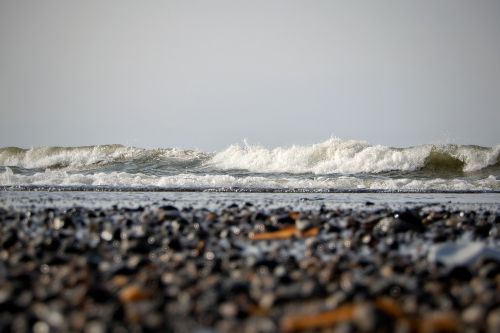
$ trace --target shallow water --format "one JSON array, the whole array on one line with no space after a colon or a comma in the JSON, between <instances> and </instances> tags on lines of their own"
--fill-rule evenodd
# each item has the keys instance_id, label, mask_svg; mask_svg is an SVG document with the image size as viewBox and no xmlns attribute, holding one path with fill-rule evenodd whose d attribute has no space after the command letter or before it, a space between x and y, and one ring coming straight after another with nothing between
<instances>
[{"instance_id":1,"label":"shallow water","mask_svg":"<svg viewBox=\"0 0 500 333\"><path fill-rule=\"evenodd\" d=\"M136 207L140 205L156 205L173 204L179 207L187 207L215 209L222 208L234 203L241 206L247 202L254 204L260 209L289 206L294 209L319 209L323 204L326 208L361 209L374 209L385 208L398 209L422 206L437 209L444 207L451 210L475 210L482 209L494 211L500 210L500 193L494 193L248 193L222 192L104 192L82 191L12 191L0 191L0 207L21 209L34 208L59 207L63 208L75 206L94 208L106 208L116 205L120 207Z\"/></svg>"}]
</instances>

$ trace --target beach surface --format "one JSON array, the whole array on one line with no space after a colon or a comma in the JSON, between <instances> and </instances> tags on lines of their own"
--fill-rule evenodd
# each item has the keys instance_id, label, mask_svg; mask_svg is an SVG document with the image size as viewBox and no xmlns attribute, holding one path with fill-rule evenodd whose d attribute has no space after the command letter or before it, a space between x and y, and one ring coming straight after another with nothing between
<instances>
[{"instance_id":1,"label":"beach surface","mask_svg":"<svg viewBox=\"0 0 500 333\"><path fill-rule=\"evenodd\" d=\"M402 331L407 332L499 332L500 325L500 193L262 193L27 191L3 190L0 194L0 331L37 332L87 331L92 332L277 332L329 331L342 332Z\"/></svg>"}]
</instances>

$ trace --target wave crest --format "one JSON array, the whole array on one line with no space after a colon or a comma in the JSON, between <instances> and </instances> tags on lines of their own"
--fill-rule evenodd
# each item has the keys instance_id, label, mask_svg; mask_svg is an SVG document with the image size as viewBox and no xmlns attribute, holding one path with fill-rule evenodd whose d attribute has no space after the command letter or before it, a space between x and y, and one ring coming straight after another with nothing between
<instances>
[{"instance_id":1,"label":"wave crest","mask_svg":"<svg viewBox=\"0 0 500 333\"><path fill-rule=\"evenodd\" d=\"M233 169L240 169L258 173L293 173L338 174L377 173L392 171L400 171L409 172L424 169L433 171L468 172L477 171L499 163L500 144L492 148L487 147L454 145L423 145L406 148L395 148L379 145L370 145L363 141L332 138L324 142L307 146L293 146L286 148L281 147L269 149L256 145L233 145L213 157L209 162L217 168L226 170Z\"/></svg>"},{"instance_id":2,"label":"wave crest","mask_svg":"<svg viewBox=\"0 0 500 333\"><path fill-rule=\"evenodd\" d=\"M396 148L379 145L371 145L363 141L332 138L323 142L310 145L296 145L271 149L257 145L241 144L231 145L226 149L215 154L192 150L185 150L172 148L146 149L116 145L107 145L80 147L44 147L25 149L11 147L7 148L0 148L0 166L37 170L50 169L73 171L86 170L103 171L151 172L155 174L178 173L187 171L202 172L216 172L232 170L244 170L248 172L261 174L270 173L311 174L319 175L338 174L375 174L394 171L405 172L420 171L458 173L479 171L494 166L496 171L499 166L500 145L488 147L461 145L422 145L405 148Z\"/></svg>"},{"instance_id":3,"label":"wave crest","mask_svg":"<svg viewBox=\"0 0 500 333\"><path fill-rule=\"evenodd\" d=\"M114 163L131 162L144 162L169 161L173 163L185 162L187 164L206 159L206 154L193 150L184 150L172 148L162 149L146 149L116 145L99 145L95 146L69 147L40 147L28 149L23 149L14 147L0 148L0 166L19 167L27 169L57 169L76 170L91 167L107 166Z\"/></svg>"}]
</instances>

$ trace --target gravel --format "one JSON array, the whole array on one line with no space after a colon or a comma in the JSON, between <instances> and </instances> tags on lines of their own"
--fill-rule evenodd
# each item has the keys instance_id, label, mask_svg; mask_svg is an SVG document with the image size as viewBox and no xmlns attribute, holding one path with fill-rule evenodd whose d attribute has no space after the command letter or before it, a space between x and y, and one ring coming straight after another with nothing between
<instances>
[{"instance_id":1,"label":"gravel","mask_svg":"<svg viewBox=\"0 0 500 333\"><path fill-rule=\"evenodd\" d=\"M412 332L433 331L498 332L500 325L500 263L497 255L500 248L500 212L490 209L464 211L415 207L396 211L389 208L371 209L338 209L324 208L293 210L289 207L271 208L249 202L212 209L155 205L102 208L0 208L0 331L33 332L228 332L325 331L348 332L397 331Z\"/></svg>"}]
</instances>

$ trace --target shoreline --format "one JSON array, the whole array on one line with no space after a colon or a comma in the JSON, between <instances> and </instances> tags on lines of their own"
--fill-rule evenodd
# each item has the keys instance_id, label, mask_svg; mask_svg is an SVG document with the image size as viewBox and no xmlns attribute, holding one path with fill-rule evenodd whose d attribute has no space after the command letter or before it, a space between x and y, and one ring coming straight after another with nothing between
<instances>
[{"instance_id":1,"label":"shoreline","mask_svg":"<svg viewBox=\"0 0 500 333\"><path fill-rule=\"evenodd\" d=\"M213 208L176 205L175 200L155 201L145 205L122 202L122 206L102 207L61 206L53 201L28 207L0 208L1 233L0 256L1 269L0 326L2 331L14 328L21 332L38 328L58 332L91 329L101 331L248 332L296 332L329 329L351 332L384 330L429 331L494 331L499 328L500 300L500 216L498 203L460 210L434 204L401 204L397 209L366 201L350 208L327 207L320 201L309 206L295 207L288 205L273 207L261 202L253 202L217 198Z\"/></svg>"},{"instance_id":2,"label":"shoreline","mask_svg":"<svg viewBox=\"0 0 500 333\"><path fill-rule=\"evenodd\" d=\"M479 194L500 194L500 190L434 190L430 189L424 190L399 190L377 189L337 189L333 188L327 189L318 189L296 188L287 189L271 188L246 188L232 187L228 188L224 187L191 187L187 188L183 187L161 187L149 186L143 187L131 186L85 185L0 185L0 192L5 191L36 191L59 192L150 192L192 192L196 193L200 192L213 193L301 193L306 194L349 193L347 194L356 193L417 194Z\"/></svg>"}]
</instances>

